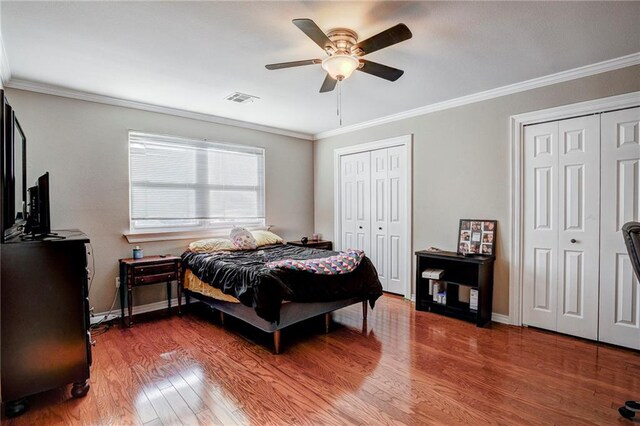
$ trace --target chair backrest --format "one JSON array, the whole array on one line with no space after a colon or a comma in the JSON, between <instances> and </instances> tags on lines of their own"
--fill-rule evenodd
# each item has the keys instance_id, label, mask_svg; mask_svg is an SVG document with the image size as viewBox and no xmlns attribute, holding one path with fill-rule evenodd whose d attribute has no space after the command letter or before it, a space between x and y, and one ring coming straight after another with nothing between
<instances>
[{"instance_id":1,"label":"chair backrest","mask_svg":"<svg viewBox=\"0 0 640 426\"><path fill-rule=\"evenodd\" d=\"M638 279L640 280L640 222L629 222L624 224L622 228L623 235L633 268Z\"/></svg>"}]
</instances>

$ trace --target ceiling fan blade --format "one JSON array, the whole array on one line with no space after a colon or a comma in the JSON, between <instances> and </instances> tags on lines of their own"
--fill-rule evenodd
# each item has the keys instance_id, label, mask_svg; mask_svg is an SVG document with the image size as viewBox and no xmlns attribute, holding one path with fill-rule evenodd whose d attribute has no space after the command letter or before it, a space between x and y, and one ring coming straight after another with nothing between
<instances>
[{"instance_id":1,"label":"ceiling fan blade","mask_svg":"<svg viewBox=\"0 0 640 426\"><path fill-rule=\"evenodd\" d=\"M322 62L320 59L314 59L310 60L305 60L288 62L271 64L266 65L265 67L270 70L273 70L285 68L295 67L308 65L319 64Z\"/></svg>"},{"instance_id":2,"label":"ceiling fan blade","mask_svg":"<svg viewBox=\"0 0 640 426\"><path fill-rule=\"evenodd\" d=\"M338 48L335 45L327 36L317 25L313 20L304 18L302 19L294 19L292 22L302 31L310 38L320 47L325 50L329 47L335 51Z\"/></svg>"},{"instance_id":3,"label":"ceiling fan blade","mask_svg":"<svg viewBox=\"0 0 640 426\"><path fill-rule=\"evenodd\" d=\"M381 64L363 59L360 59L360 63L364 65L357 70L391 81L395 81L401 77L404 73L404 71L396 68L391 67Z\"/></svg>"},{"instance_id":4,"label":"ceiling fan blade","mask_svg":"<svg viewBox=\"0 0 640 426\"><path fill-rule=\"evenodd\" d=\"M358 43L352 47L352 51L361 56L374 52L409 39L413 36L407 25L400 23L367 39Z\"/></svg>"},{"instance_id":5,"label":"ceiling fan blade","mask_svg":"<svg viewBox=\"0 0 640 426\"><path fill-rule=\"evenodd\" d=\"M337 83L337 80L333 79L327 72L327 74L319 92L322 93L333 91Z\"/></svg>"}]
</instances>

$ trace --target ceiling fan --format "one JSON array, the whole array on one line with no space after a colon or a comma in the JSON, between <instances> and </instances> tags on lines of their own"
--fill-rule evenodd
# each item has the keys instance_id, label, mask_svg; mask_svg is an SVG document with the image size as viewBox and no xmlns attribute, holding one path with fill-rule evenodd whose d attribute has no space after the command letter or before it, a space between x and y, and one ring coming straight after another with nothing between
<instances>
[{"instance_id":1,"label":"ceiling fan","mask_svg":"<svg viewBox=\"0 0 640 426\"><path fill-rule=\"evenodd\" d=\"M395 81L403 75L404 71L396 68L391 67L361 58L366 55L406 40L412 38L412 33L405 24L398 24L363 41L358 42L357 34L352 30L344 28L339 28L331 30L325 34L312 19L293 19L293 23L319 46L323 49L328 56L323 59L313 59L265 65L267 69L271 70L317 64L321 64L327 75L320 89L320 93L333 91L336 86L337 82L349 78L353 71L357 70L391 81Z\"/></svg>"}]
</instances>

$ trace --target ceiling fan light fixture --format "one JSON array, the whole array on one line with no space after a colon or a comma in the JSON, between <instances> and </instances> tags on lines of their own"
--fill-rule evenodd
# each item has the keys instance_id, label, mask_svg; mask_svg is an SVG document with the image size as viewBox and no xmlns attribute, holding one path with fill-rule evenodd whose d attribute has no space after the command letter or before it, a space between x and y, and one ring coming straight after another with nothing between
<instances>
[{"instance_id":1,"label":"ceiling fan light fixture","mask_svg":"<svg viewBox=\"0 0 640 426\"><path fill-rule=\"evenodd\" d=\"M333 79L340 81L344 80L350 77L354 70L358 68L360 64L358 58L352 55L342 54L335 54L326 58L322 62L322 67Z\"/></svg>"}]
</instances>

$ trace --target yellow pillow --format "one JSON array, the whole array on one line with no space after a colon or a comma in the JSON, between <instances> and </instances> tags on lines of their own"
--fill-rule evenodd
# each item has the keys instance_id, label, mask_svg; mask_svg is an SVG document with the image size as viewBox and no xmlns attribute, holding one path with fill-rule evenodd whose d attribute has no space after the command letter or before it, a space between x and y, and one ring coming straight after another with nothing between
<instances>
[{"instance_id":1,"label":"yellow pillow","mask_svg":"<svg viewBox=\"0 0 640 426\"><path fill-rule=\"evenodd\" d=\"M213 238L209 239L205 239L192 242L189 246L188 250L194 252L200 253L204 253L220 251L233 251L238 249L233 245L230 239L224 238Z\"/></svg>"},{"instance_id":2,"label":"yellow pillow","mask_svg":"<svg viewBox=\"0 0 640 426\"><path fill-rule=\"evenodd\" d=\"M258 247L266 245L277 244L281 244L284 242L281 237L269 231L263 230L250 231L255 239Z\"/></svg>"}]
</instances>

